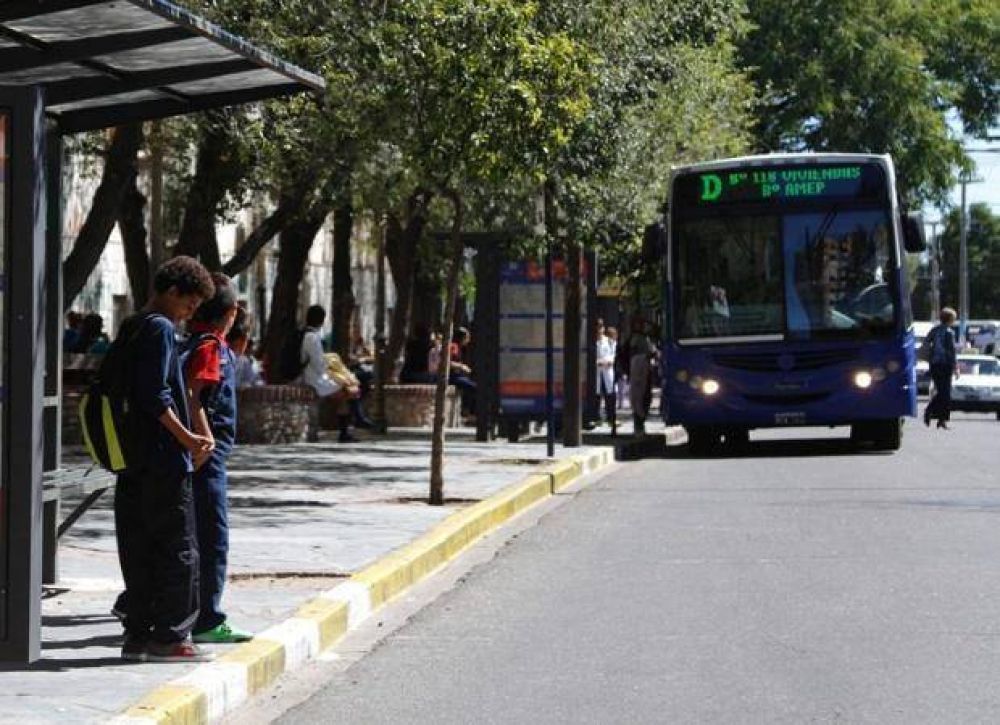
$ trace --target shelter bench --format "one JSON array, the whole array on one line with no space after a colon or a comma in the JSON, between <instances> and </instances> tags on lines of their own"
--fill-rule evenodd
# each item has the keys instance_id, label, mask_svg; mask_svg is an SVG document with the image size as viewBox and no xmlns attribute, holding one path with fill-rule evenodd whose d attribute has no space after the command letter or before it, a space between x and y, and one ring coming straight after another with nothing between
<instances>
[{"instance_id":1,"label":"shelter bench","mask_svg":"<svg viewBox=\"0 0 1000 725\"><path fill-rule=\"evenodd\" d=\"M81 466L53 470L43 473L43 554L42 581L46 584L54 584L57 579L57 564L58 541L73 525L107 490L115 485L116 479L115 475L96 467L86 468ZM70 494L84 495L83 500L72 509L64 519L60 521L62 498Z\"/></svg>"}]
</instances>

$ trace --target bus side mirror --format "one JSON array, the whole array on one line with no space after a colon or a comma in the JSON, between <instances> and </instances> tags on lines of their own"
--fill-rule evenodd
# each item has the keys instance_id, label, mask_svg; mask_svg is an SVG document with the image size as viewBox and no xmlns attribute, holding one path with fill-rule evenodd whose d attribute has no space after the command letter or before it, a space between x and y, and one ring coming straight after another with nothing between
<instances>
[{"instance_id":1,"label":"bus side mirror","mask_svg":"<svg viewBox=\"0 0 1000 725\"><path fill-rule=\"evenodd\" d=\"M904 248L908 253L921 253L925 251L927 247L922 216L918 213L908 213L902 218L903 226Z\"/></svg>"},{"instance_id":2,"label":"bus side mirror","mask_svg":"<svg viewBox=\"0 0 1000 725\"><path fill-rule=\"evenodd\" d=\"M655 263L663 258L667 250L665 226L661 223L656 223L647 226L644 231L641 254L643 262L647 264Z\"/></svg>"}]
</instances>

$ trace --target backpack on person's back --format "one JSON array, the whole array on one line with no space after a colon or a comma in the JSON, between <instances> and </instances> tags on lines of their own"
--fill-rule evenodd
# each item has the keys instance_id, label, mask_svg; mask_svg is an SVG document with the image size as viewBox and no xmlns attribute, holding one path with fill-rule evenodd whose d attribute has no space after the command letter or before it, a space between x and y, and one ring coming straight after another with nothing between
<instances>
[{"instance_id":1,"label":"backpack on person's back","mask_svg":"<svg viewBox=\"0 0 1000 725\"><path fill-rule=\"evenodd\" d=\"M133 447L135 431L129 420L129 396L131 392L131 379L128 363L130 349L154 314L135 318L124 325L105 355L96 377L82 397L78 411L80 425L85 447L95 464L115 474L126 470L135 457Z\"/></svg>"}]
</instances>

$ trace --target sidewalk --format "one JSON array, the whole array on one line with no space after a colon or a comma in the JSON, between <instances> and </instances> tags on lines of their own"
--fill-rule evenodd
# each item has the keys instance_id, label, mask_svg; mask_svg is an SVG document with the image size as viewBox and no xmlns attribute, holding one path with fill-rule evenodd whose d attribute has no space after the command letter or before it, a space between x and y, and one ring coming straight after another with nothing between
<instances>
[{"instance_id":1,"label":"sidewalk","mask_svg":"<svg viewBox=\"0 0 1000 725\"><path fill-rule=\"evenodd\" d=\"M451 514L525 478L546 462L544 438L511 445L504 441L477 443L469 430L448 435L445 477L446 506L433 508L424 503L428 491L429 432L409 430L347 446L326 440L318 444L242 447L230 462L231 576L224 605L233 623L258 632L286 620L306 601L414 539ZM121 585L114 536L111 496L104 497L60 542L59 585L46 588L43 610L43 659L29 668L0 669L0 722L101 722L119 714L150 691L193 670L195 665L124 663L119 657L122 629L108 611ZM588 436L588 446L570 451L557 446L557 457L587 455L611 445L610 436ZM227 647L215 646L212 651L227 652Z\"/></svg>"}]
</instances>

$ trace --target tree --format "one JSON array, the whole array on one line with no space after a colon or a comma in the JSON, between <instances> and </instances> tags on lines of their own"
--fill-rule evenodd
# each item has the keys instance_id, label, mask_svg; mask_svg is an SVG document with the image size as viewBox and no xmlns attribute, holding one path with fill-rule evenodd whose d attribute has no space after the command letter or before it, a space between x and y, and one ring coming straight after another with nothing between
<instances>
[{"instance_id":1,"label":"tree","mask_svg":"<svg viewBox=\"0 0 1000 725\"><path fill-rule=\"evenodd\" d=\"M389 74L381 78L390 104L398 113L398 123L391 127L391 142L400 149L405 167L412 170L415 186L448 201L452 214L445 278L444 339L451 339L459 277L464 259L463 227L471 188L501 185L510 179L537 176L551 154L565 142L567 129L586 111L585 83L587 59L579 46L562 33L543 34L536 24L535 6L507 0L404 0L386 6L380 24L387 56L382 66ZM450 356L442 355L438 371L431 459L430 504L443 504L444 407L450 368Z\"/></svg>"},{"instance_id":2,"label":"tree","mask_svg":"<svg viewBox=\"0 0 1000 725\"><path fill-rule=\"evenodd\" d=\"M142 143L143 135L141 124L130 124L112 129L109 134L101 180L93 198L89 212L69 254L63 264L63 302L65 311L70 309L75 299L86 283L87 279L100 259L118 217L120 206L137 174L136 158Z\"/></svg>"},{"instance_id":3,"label":"tree","mask_svg":"<svg viewBox=\"0 0 1000 725\"><path fill-rule=\"evenodd\" d=\"M969 269L969 296L971 309L967 311L968 317L974 319L1000 319L1000 215L992 214L989 205L980 203L969 206L969 223L967 234ZM958 309L959 291L960 209L951 210L944 220L944 229L939 238L942 258L941 295L942 303ZM915 297L919 300L922 288L915 289Z\"/></svg>"},{"instance_id":4,"label":"tree","mask_svg":"<svg viewBox=\"0 0 1000 725\"><path fill-rule=\"evenodd\" d=\"M855 151L892 154L899 171L899 179L910 202L942 201L953 184L955 171L970 165L958 140L949 131L946 114L956 111L968 130L978 132L995 123L1000 102L1000 61L995 50L1000 44L1000 6L992 0L849 0L823 4L808 0L758 0L748 4L754 29L739 43L740 57L763 95L756 115L759 142L763 150Z\"/></svg>"},{"instance_id":5,"label":"tree","mask_svg":"<svg viewBox=\"0 0 1000 725\"><path fill-rule=\"evenodd\" d=\"M688 160L711 158L744 150L748 143L747 122L753 92L745 76L736 69L732 42L742 32L741 3L728 0L681 4L648 0L569 2L546 3L542 18L545 25L563 30L599 57L588 93L588 111L548 168L548 187L562 219L558 243L569 259L577 259L582 247L601 248L601 263L612 270L637 270L639 241L643 228L655 219L665 200L669 166ZM564 445L580 445L580 379L579 356L564 355ZM568 270L563 349L578 350L582 344L578 296L581 285L579 265L570 263Z\"/></svg>"}]
</instances>

